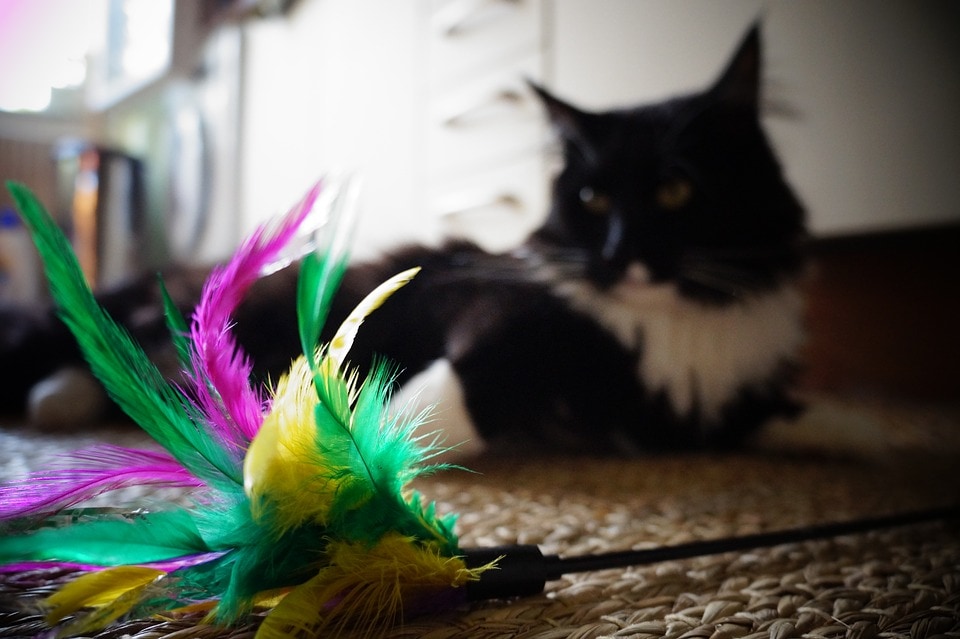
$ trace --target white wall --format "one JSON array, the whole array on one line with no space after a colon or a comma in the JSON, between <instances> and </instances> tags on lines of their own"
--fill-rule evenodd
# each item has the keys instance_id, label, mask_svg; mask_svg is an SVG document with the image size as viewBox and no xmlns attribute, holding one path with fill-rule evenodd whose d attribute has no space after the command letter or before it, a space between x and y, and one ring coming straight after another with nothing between
<instances>
[{"instance_id":1,"label":"white wall","mask_svg":"<svg viewBox=\"0 0 960 639\"><path fill-rule=\"evenodd\" d=\"M809 207L813 228L822 233L846 233L960 221L960 10L960 4L949 0L885 0L879 3L868 0L806 0L802 2L777 2L769 10L770 82L774 95L797 111L794 118L769 118L769 128L785 161L787 171Z\"/></svg>"},{"instance_id":2,"label":"white wall","mask_svg":"<svg viewBox=\"0 0 960 639\"><path fill-rule=\"evenodd\" d=\"M761 0L599 0L551 0L551 7L555 47L552 84L555 91L587 108L601 109L659 100L704 87L713 80L749 25L760 14Z\"/></svg>"}]
</instances>

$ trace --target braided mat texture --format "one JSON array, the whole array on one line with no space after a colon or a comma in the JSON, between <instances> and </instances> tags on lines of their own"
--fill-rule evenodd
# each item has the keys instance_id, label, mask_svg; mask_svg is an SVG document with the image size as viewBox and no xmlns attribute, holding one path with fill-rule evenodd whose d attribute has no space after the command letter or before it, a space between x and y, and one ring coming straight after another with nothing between
<instances>
[{"instance_id":1,"label":"braided mat texture","mask_svg":"<svg viewBox=\"0 0 960 639\"><path fill-rule=\"evenodd\" d=\"M451 472L419 482L418 487L444 511L460 512L459 529L464 547L535 542L547 553L566 555L650 547L838 521L957 503L960 492L960 410L853 405L834 401L817 404L805 422L794 426L795 441L765 442L761 449L724 454L671 455L628 460L548 457L479 458L466 462L477 473ZM834 538L631 568L570 575L549 584L542 595L508 601L490 601L435 616L411 619L386 636L437 639L515 637L546 639L604 637L711 639L746 637L960 637L960 521L941 521ZM61 571L0 576L0 637L34 637L46 629L30 606L70 575ZM38 465L37 447L56 452L106 437L116 443L139 444L138 434L128 430L94 432L81 436L39 434L21 429L0 430L0 466L6 476ZM241 627L219 628L188 618L128 620L96 635L97 639L236 639L253 637L258 618ZM824 424L837 430L836 442L822 434ZM861 432L861 443L851 446L852 431ZM142 495L121 495L115 499L144 500ZM813 434L805 439L798 434L808 427Z\"/></svg>"}]
</instances>

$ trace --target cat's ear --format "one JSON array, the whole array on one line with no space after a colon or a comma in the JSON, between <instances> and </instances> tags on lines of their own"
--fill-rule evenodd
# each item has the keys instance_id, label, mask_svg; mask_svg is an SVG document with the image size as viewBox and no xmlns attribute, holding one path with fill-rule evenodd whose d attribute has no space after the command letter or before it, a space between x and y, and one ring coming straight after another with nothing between
<instances>
[{"instance_id":1,"label":"cat's ear","mask_svg":"<svg viewBox=\"0 0 960 639\"><path fill-rule=\"evenodd\" d=\"M575 147L589 160L594 154L591 139L591 122L594 116L579 109L561 100L538 84L528 79L525 81L538 97L545 109L555 132L565 141L570 143Z\"/></svg>"},{"instance_id":2,"label":"cat's ear","mask_svg":"<svg viewBox=\"0 0 960 639\"><path fill-rule=\"evenodd\" d=\"M759 104L761 64L761 45L760 28L758 24L754 24L744 37L740 45L718 81L710 91L717 100L729 104L756 110Z\"/></svg>"},{"instance_id":3,"label":"cat's ear","mask_svg":"<svg viewBox=\"0 0 960 639\"><path fill-rule=\"evenodd\" d=\"M561 100L549 92L542 86L528 79L526 82L538 97L546 110L552 124L559 134L565 137L575 137L583 134L583 122L585 115L580 110Z\"/></svg>"}]
</instances>

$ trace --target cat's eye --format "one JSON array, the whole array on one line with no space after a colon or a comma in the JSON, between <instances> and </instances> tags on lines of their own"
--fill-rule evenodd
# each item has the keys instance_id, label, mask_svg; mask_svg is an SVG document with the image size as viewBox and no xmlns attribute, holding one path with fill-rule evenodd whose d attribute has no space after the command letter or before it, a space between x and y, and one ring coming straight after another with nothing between
<instances>
[{"instance_id":1,"label":"cat's eye","mask_svg":"<svg viewBox=\"0 0 960 639\"><path fill-rule=\"evenodd\" d=\"M656 201L659 207L665 210L673 211L681 208L687 204L693 195L693 187L689 180L682 178L670 178L659 185L656 192Z\"/></svg>"},{"instance_id":2,"label":"cat's eye","mask_svg":"<svg viewBox=\"0 0 960 639\"><path fill-rule=\"evenodd\" d=\"M589 212L596 215L605 215L611 210L612 203L609 197L597 192L592 187L583 187L579 193L579 199L583 204L585 209Z\"/></svg>"}]
</instances>

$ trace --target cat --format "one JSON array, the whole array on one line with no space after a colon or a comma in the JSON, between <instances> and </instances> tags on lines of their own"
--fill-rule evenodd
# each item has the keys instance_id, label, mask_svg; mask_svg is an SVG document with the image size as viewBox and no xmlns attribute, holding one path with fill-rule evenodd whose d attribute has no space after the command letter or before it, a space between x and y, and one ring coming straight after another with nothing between
<instances>
[{"instance_id":1,"label":"cat","mask_svg":"<svg viewBox=\"0 0 960 639\"><path fill-rule=\"evenodd\" d=\"M587 112L532 84L556 133L563 161L553 181L551 203L545 222L517 250L493 255L464 240L450 240L439 248L411 245L349 268L327 323L335 327L358 299L392 274L417 265L422 272L365 321L350 359L363 367L379 354L397 364L402 404L425 378L445 389L437 398L425 390L421 401L439 400L436 427L446 429L448 444L467 439L504 451L551 450L607 454L736 446L774 416L795 414L799 407L790 394L803 332L798 282L804 268L805 212L786 180L760 123L760 32L752 27L714 84L703 91L643 107ZM294 306L296 268L288 268L262 280L237 316L238 338L258 365L257 373L275 378L298 352ZM105 299L138 339L152 341L162 325L155 285L140 282L136 305L119 293ZM63 338L20 336L15 345L44 344L43 363L27 349L20 359L45 368L32 377L48 374L74 351ZM177 299L186 309L196 292L196 285L183 285ZM454 415L466 416L453 432Z\"/></svg>"}]
</instances>

